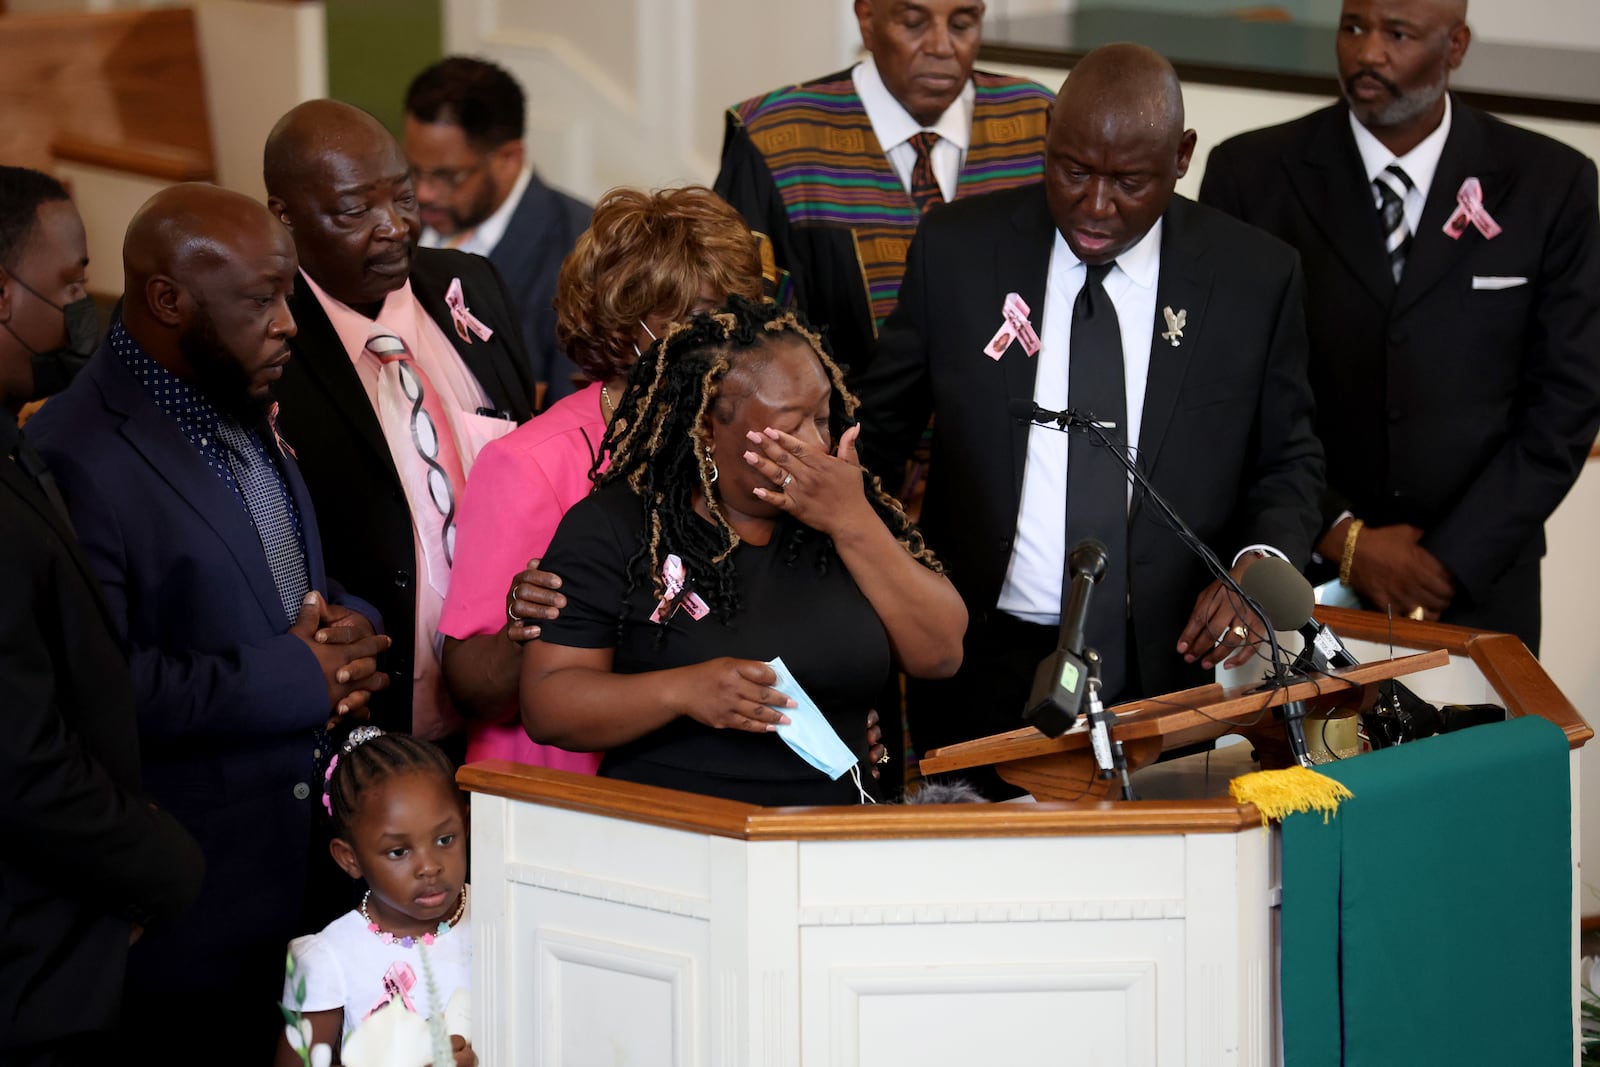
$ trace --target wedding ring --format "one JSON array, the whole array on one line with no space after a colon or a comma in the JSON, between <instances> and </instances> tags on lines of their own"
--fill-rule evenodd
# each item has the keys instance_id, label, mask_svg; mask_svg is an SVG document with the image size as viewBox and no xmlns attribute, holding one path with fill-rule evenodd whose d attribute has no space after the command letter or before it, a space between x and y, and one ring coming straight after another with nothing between
<instances>
[{"instance_id":1,"label":"wedding ring","mask_svg":"<svg viewBox=\"0 0 1600 1067\"><path fill-rule=\"evenodd\" d=\"M1230 631L1235 637L1241 641L1245 640L1248 636L1248 631L1243 625L1235 624Z\"/></svg>"},{"instance_id":2,"label":"wedding ring","mask_svg":"<svg viewBox=\"0 0 1600 1067\"><path fill-rule=\"evenodd\" d=\"M779 484L781 489L786 489L794 481L792 473L786 472L782 480Z\"/></svg>"},{"instance_id":3,"label":"wedding ring","mask_svg":"<svg viewBox=\"0 0 1600 1067\"><path fill-rule=\"evenodd\" d=\"M1418 621L1423 621L1425 618L1425 609L1420 605L1414 607L1411 611L1407 613L1407 618Z\"/></svg>"},{"instance_id":4,"label":"wedding ring","mask_svg":"<svg viewBox=\"0 0 1600 1067\"><path fill-rule=\"evenodd\" d=\"M891 758L891 756L886 747L885 750L874 762L879 765L885 765L889 763Z\"/></svg>"}]
</instances>

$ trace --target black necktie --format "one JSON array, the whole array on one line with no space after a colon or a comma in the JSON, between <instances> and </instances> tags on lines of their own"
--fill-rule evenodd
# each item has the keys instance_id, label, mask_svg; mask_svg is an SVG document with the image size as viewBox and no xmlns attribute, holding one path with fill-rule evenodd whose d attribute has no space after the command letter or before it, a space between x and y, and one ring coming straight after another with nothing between
<instances>
[{"instance_id":1,"label":"black necktie","mask_svg":"<svg viewBox=\"0 0 1600 1067\"><path fill-rule=\"evenodd\" d=\"M1107 425L1099 429L1074 429L1069 444L1065 553L1086 538L1098 538L1107 548L1108 567L1092 596L1086 630L1086 645L1101 654L1102 691L1109 703L1124 689L1127 625L1127 474L1122 464L1100 442L1101 432L1118 448L1125 448L1127 436L1123 357L1118 317L1102 280L1115 264L1087 265L1087 278L1074 303L1071 326L1068 406ZM1064 565L1062 603L1066 603L1071 578Z\"/></svg>"},{"instance_id":2,"label":"black necktie","mask_svg":"<svg viewBox=\"0 0 1600 1067\"><path fill-rule=\"evenodd\" d=\"M60 492L56 481L41 457L24 435L19 434L14 451L15 461L25 474L34 480L69 530L75 531L65 502Z\"/></svg>"}]
</instances>

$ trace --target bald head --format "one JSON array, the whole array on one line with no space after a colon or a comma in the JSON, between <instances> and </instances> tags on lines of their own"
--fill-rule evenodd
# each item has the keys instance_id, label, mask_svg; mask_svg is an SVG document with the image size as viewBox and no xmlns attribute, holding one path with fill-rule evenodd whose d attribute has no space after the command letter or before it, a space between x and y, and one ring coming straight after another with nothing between
<instances>
[{"instance_id":1,"label":"bald head","mask_svg":"<svg viewBox=\"0 0 1600 1067\"><path fill-rule=\"evenodd\" d=\"M1165 211L1177 180L1186 173L1195 143L1194 131L1185 129L1181 86L1171 65L1159 54L1139 45L1114 44L1090 52L1073 69L1053 104L1046 139L1046 191L1051 213L1060 233L1080 260L1093 264L1109 262L1138 243Z\"/></svg>"},{"instance_id":2,"label":"bald head","mask_svg":"<svg viewBox=\"0 0 1600 1067\"><path fill-rule=\"evenodd\" d=\"M412 249L420 232L416 198L407 162L398 143L376 119L358 108L333 100L313 100L297 106L282 117L269 134L264 153L264 174L271 211L291 231L302 269L334 298L374 315L388 294L401 287L409 276Z\"/></svg>"},{"instance_id":3,"label":"bald head","mask_svg":"<svg viewBox=\"0 0 1600 1067\"><path fill-rule=\"evenodd\" d=\"M142 291L145 280L163 274L183 283L191 282L198 271L210 269L234 256L252 242L265 241L292 255L289 237L265 206L244 195L207 184L189 183L168 187L154 195L135 213L126 232L123 253L127 291Z\"/></svg>"},{"instance_id":4,"label":"bald head","mask_svg":"<svg viewBox=\"0 0 1600 1067\"><path fill-rule=\"evenodd\" d=\"M1075 114L1089 114L1097 124L1124 127L1153 139L1167 139L1175 146L1184 129L1184 109L1181 85L1172 65L1157 52L1137 44L1112 44L1092 51L1075 66L1059 92L1051 114L1052 124Z\"/></svg>"},{"instance_id":5,"label":"bald head","mask_svg":"<svg viewBox=\"0 0 1600 1067\"><path fill-rule=\"evenodd\" d=\"M190 381L220 409L242 415L256 415L271 398L271 383L281 375L295 326L286 304L296 274L296 255L289 235L263 205L242 195L210 185L191 183L166 188L147 201L133 217L124 240L125 297L122 318L132 338L155 360L184 380Z\"/></svg>"}]
</instances>

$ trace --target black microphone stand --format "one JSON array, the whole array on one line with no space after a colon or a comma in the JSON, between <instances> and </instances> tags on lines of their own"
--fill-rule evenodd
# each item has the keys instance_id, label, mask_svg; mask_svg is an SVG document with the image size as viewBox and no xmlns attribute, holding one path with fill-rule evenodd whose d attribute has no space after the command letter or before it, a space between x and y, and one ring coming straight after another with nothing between
<instances>
[{"instance_id":1,"label":"black microphone stand","mask_svg":"<svg viewBox=\"0 0 1600 1067\"><path fill-rule=\"evenodd\" d=\"M1064 434L1074 428L1088 432L1096 443L1113 454L1135 484L1185 545L1199 557L1210 573L1261 621L1274 670L1267 683L1274 688L1289 684L1291 678L1284 670L1283 656L1271 621L1259 603L1242 589L1231 573L1161 495L1131 456L1132 446L1124 448L1108 436L1102 422L1073 409L1051 411L1025 400L1013 401L1012 414L1021 421L1054 426ZM1302 766L1311 766L1303 729L1304 704L1295 700L1286 706L1283 715L1291 749ZM1098 683L1096 679L1090 683L1091 711L1099 706ZM1114 742L1113 752L1120 752L1120 742ZM1097 656L1092 669L1098 678ZM1100 764L1103 774L1109 775L1105 764ZM1125 783L1125 795L1132 792Z\"/></svg>"},{"instance_id":2,"label":"black microphone stand","mask_svg":"<svg viewBox=\"0 0 1600 1067\"><path fill-rule=\"evenodd\" d=\"M1045 425L1053 424L1063 433L1075 428L1089 432L1094 440L1113 455L1124 468L1133 482L1185 545L1199 557L1209 572L1260 620L1274 666L1281 667L1282 653L1270 620L1258 602L1242 589L1231 573L1161 495L1130 456L1133 446L1121 447L1107 435L1102 422L1073 409L1053 411L1031 404L1031 414L1013 409L1013 415L1021 421Z\"/></svg>"}]
</instances>

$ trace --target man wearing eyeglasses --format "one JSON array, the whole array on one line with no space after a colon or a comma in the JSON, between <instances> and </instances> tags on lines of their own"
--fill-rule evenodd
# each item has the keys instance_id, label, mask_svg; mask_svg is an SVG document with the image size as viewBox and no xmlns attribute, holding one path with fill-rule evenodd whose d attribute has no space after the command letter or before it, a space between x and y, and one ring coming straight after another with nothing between
<instances>
[{"instance_id":1,"label":"man wearing eyeglasses","mask_svg":"<svg viewBox=\"0 0 1600 1067\"><path fill-rule=\"evenodd\" d=\"M555 337L554 291L561 262L590 222L591 206L545 185L527 162L524 138L525 96L517 82L501 66L457 55L445 59L419 73L408 88L405 105L404 150L410 164L423 228L419 244L429 248L451 248L489 258L499 271L518 306L521 327L535 381L545 384L544 405L572 392L578 369L560 350Z\"/></svg>"}]
</instances>

